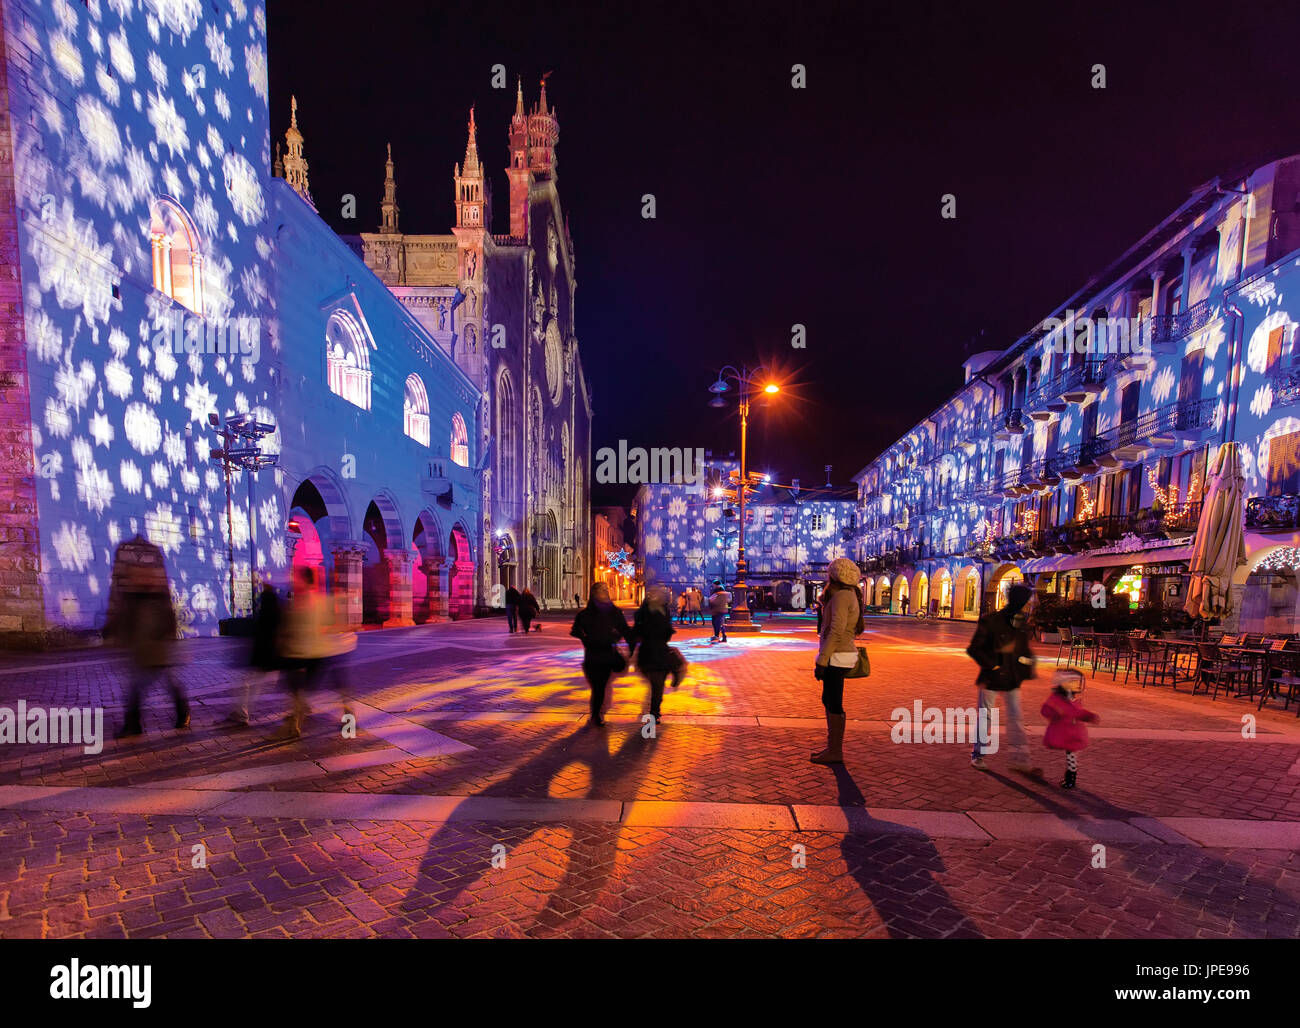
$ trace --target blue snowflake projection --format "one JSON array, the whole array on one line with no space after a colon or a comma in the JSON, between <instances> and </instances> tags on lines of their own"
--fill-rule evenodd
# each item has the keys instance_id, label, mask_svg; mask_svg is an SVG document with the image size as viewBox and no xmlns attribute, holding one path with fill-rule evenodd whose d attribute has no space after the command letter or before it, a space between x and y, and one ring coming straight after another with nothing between
<instances>
[{"instance_id":1,"label":"blue snowflake projection","mask_svg":"<svg viewBox=\"0 0 1300 1028\"><path fill-rule=\"evenodd\" d=\"M241 503L227 525L224 479L206 456L216 444L207 416L244 414L275 421L268 362L210 348L160 345L178 318L211 326L238 318L274 321L268 288L275 231L268 220L269 130L264 5L247 0L208 5L197 0L33 0L4 5L15 179L30 390L31 437L37 469L41 574L48 624L95 628L106 608L112 554L119 543L140 533L165 552L179 619L189 630L211 634L229 607L225 579L229 536L246 570L250 517ZM284 567L281 500L267 488L256 520L277 530L257 533L258 567Z\"/></svg>"}]
</instances>

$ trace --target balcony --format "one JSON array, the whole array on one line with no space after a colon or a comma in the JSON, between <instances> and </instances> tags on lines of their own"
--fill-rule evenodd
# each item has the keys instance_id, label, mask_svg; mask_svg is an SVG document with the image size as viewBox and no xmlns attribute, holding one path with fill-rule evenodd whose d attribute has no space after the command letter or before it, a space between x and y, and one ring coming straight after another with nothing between
<instances>
[{"instance_id":1,"label":"balcony","mask_svg":"<svg viewBox=\"0 0 1300 1028\"><path fill-rule=\"evenodd\" d=\"M1292 357L1286 364L1274 371L1270 377L1270 382L1272 394L1272 404L1274 408L1290 405L1300 402L1300 359Z\"/></svg>"},{"instance_id":2,"label":"balcony","mask_svg":"<svg viewBox=\"0 0 1300 1028\"><path fill-rule=\"evenodd\" d=\"M1023 412L1020 408L1013 408L994 418L995 428L994 439L1000 441L1007 441L1014 436L1024 435L1026 428L1024 421Z\"/></svg>"},{"instance_id":3,"label":"balcony","mask_svg":"<svg viewBox=\"0 0 1300 1028\"><path fill-rule=\"evenodd\" d=\"M1142 459L1151 449L1165 449L1201 439L1214 425L1214 416L1218 401L1214 398L1178 402L1167 405L1129 422L1124 423L1096 436L1095 455L1102 466L1113 468Z\"/></svg>"},{"instance_id":4,"label":"balcony","mask_svg":"<svg viewBox=\"0 0 1300 1028\"><path fill-rule=\"evenodd\" d=\"M1158 316L1150 319L1149 337L1152 349L1156 352L1173 352L1176 344L1207 325L1213 320L1212 315L1215 307L1207 300L1177 314Z\"/></svg>"},{"instance_id":5,"label":"balcony","mask_svg":"<svg viewBox=\"0 0 1300 1028\"><path fill-rule=\"evenodd\" d=\"M1290 531L1300 528L1300 496L1290 494L1278 496L1249 498L1246 503L1245 522L1246 528L1257 531L1268 532Z\"/></svg>"}]
</instances>

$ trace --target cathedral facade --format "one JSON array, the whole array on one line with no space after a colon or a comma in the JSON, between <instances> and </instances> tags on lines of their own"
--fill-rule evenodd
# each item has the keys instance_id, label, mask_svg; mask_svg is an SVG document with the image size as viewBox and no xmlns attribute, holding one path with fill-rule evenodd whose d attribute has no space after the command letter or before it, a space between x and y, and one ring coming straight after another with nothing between
<instances>
[{"instance_id":1,"label":"cathedral facade","mask_svg":"<svg viewBox=\"0 0 1300 1028\"><path fill-rule=\"evenodd\" d=\"M546 608L572 604L576 595L584 598L592 567L590 503L591 403L575 329L576 260L556 181L557 112L548 105L544 80L537 104L527 113L520 84L508 132L509 232L492 233L491 182L480 159L474 110L470 111L465 159L453 169L454 224L446 235L408 234L401 231L391 150L387 162L379 231L360 236L365 262L481 391L478 443L486 464L481 480L479 541L478 594L494 606L508 586L529 587Z\"/></svg>"}]
</instances>

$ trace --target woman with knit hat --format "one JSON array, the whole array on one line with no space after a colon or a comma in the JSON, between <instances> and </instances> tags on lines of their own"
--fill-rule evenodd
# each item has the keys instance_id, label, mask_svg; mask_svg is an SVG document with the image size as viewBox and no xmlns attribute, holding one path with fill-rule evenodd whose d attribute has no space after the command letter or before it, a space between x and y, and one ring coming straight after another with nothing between
<instances>
[{"instance_id":1,"label":"woman with knit hat","mask_svg":"<svg viewBox=\"0 0 1300 1028\"><path fill-rule=\"evenodd\" d=\"M811 754L810 761L821 764L843 764L842 745L846 722L843 699L845 677L857 662L856 638L864 629L862 600L858 590L860 572L855 563L847 558L840 557L831 562L828 569L828 583L821 597L823 613L819 630L820 644L816 660L815 676L822 682L822 698L827 724L827 744L824 750Z\"/></svg>"}]
</instances>

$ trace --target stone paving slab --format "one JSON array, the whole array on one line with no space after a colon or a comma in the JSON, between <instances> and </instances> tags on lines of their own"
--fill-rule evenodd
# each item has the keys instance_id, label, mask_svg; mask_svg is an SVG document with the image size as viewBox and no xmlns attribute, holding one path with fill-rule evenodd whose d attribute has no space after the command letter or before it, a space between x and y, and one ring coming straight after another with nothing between
<instances>
[{"instance_id":1,"label":"stone paving slab","mask_svg":"<svg viewBox=\"0 0 1300 1028\"><path fill-rule=\"evenodd\" d=\"M1053 814L1009 813L986 811L971 811L968 816L995 839L1025 841L1054 840L1075 840L1108 843L1152 842L1152 837L1126 821L1092 818L1078 818L1062 819Z\"/></svg>"},{"instance_id":2,"label":"stone paving slab","mask_svg":"<svg viewBox=\"0 0 1300 1028\"><path fill-rule=\"evenodd\" d=\"M795 831L797 827L791 810L785 806L766 804L733 804L700 802L678 803L636 800L626 804L622 820L626 824L636 827L671 827L758 829L784 829Z\"/></svg>"},{"instance_id":3,"label":"stone paving slab","mask_svg":"<svg viewBox=\"0 0 1300 1028\"><path fill-rule=\"evenodd\" d=\"M902 833L938 838L989 840L992 836L987 832L966 813L962 812L877 808L867 808L809 805L794 805L792 809L800 831L824 831L842 833L883 834Z\"/></svg>"},{"instance_id":4,"label":"stone paving slab","mask_svg":"<svg viewBox=\"0 0 1300 1028\"><path fill-rule=\"evenodd\" d=\"M1300 850L1300 823L1294 822L1168 817L1161 821L1181 834L1203 846L1220 847L1252 846L1257 848Z\"/></svg>"}]
</instances>

